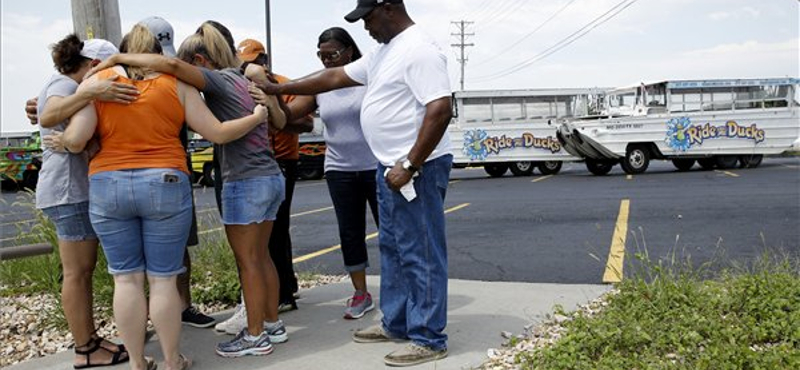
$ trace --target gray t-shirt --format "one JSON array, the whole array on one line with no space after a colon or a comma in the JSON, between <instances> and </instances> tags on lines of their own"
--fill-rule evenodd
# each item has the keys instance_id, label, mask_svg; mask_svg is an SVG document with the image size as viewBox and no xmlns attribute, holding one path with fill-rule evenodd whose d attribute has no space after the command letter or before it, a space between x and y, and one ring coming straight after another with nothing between
<instances>
[{"instance_id":1,"label":"gray t-shirt","mask_svg":"<svg viewBox=\"0 0 800 370\"><path fill-rule=\"evenodd\" d=\"M357 86L332 91L317 95L316 100L321 118L325 125L324 135L326 146L325 171L364 171L377 169L378 162L367 143L362 130L360 116L361 106L366 90L366 86Z\"/></svg>"},{"instance_id":2,"label":"gray t-shirt","mask_svg":"<svg viewBox=\"0 0 800 370\"><path fill-rule=\"evenodd\" d=\"M84 152L75 154L55 152L47 148L43 148L42 166L39 173L36 195L36 207L40 209L61 205L78 203L88 201L88 155ZM66 76L58 74L51 77L38 96L37 114L41 117L45 105L48 99L53 96L66 97L74 94L78 87L78 83ZM41 138L56 131L63 132L68 122L64 121L50 128L40 128Z\"/></svg>"},{"instance_id":3,"label":"gray t-shirt","mask_svg":"<svg viewBox=\"0 0 800 370\"><path fill-rule=\"evenodd\" d=\"M268 128L266 124L261 124L239 139L223 145L216 145L214 150L220 161L223 182L230 182L265 176L275 175L281 173L269 143ZM252 114L256 104L248 92L249 81L236 69L215 70L201 69L205 79L205 87L202 91L208 107L220 121L236 119Z\"/></svg>"}]
</instances>

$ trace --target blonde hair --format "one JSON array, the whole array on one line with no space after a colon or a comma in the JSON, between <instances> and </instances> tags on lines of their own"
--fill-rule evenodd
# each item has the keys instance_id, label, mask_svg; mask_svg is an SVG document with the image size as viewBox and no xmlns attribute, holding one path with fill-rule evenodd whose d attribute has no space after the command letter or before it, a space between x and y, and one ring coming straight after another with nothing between
<instances>
[{"instance_id":1,"label":"blonde hair","mask_svg":"<svg viewBox=\"0 0 800 370\"><path fill-rule=\"evenodd\" d=\"M198 30L198 32L188 37L181 45L178 51L178 57L188 63L192 63L195 54L200 54L208 58L210 62L216 69L233 68L237 68L241 65L241 61L232 53L231 49L223 35L215 28L208 23L204 23Z\"/></svg>"},{"instance_id":2,"label":"blonde hair","mask_svg":"<svg viewBox=\"0 0 800 370\"><path fill-rule=\"evenodd\" d=\"M154 35L144 26L140 24L136 24L129 33L125 35L120 45L120 51L124 53L137 54L143 53L158 54L162 54L162 49L160 44ZM127 71L130 79L142 79L153 71L147 68L133 67L129 67Z\"/></svg>"}]
</instances>

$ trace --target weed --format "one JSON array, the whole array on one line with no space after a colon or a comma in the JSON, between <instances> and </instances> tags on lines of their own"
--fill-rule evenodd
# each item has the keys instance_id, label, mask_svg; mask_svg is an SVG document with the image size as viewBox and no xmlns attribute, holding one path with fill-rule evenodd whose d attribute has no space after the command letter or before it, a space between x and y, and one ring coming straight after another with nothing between
<instances>
[{"instance_id":1,"label":"weed","mask_svg":"<svg viewBox=\"0 0 800 370\"><path fill-rule=\"evenodd\" d=\"M608 296L608 306L595 316L575 313L572 319L563 323L567 333L552 346L521 354L518 359L523 369L762 369L779 369L800 368L800 264L796 257L785 255L777 257L765 254L748 266L721 269L713 274L706 264L694 268L689 258L680 259L674 254L654 263L645 250L635 254L641 265L637 271L617 285L618 294Z\"/></svg>"}]
</instances>

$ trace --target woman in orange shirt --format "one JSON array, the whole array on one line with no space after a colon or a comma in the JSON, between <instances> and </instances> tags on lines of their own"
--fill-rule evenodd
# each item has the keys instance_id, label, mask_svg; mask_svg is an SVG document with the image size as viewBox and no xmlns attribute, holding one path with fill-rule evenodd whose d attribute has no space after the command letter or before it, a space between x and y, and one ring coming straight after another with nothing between
<instances>
[{"instance_id":1,"label":"woman in orange shirt","mask_svg":"<svg viewBox=\"0 0 800 370\"><path fill-rule=\"evenodd\" d=\"M80 151L94 134L98 137L101 149L89 164L90 187L89 202L90 218L103 246L111 273L115 279L114 314L121 336L127 345L132 369L153 369L155 365L153 361L144 357L144 343L148 313L155 326L168 369L186 369L190 363L179 351L181 305L175 279L184 269L182 261L191 220L191 196L189 174L179 136L183 122L212 142L223 143L238 139L267 120L267 108L257 105L252 114L221 124L205 105L197 90L172 76L155 72L149 69L118 66L102 71L87 81L117 74L120 80L135 85L141 93L138 99L130 105L115 105L96 101L74 115L62 139L70 151ZM121 52L161 54L160 43L144 26L137 25L123 38ZM145 278L149 282L150 294L149 308L144 289Z\"/></svg>"}]
</instances>

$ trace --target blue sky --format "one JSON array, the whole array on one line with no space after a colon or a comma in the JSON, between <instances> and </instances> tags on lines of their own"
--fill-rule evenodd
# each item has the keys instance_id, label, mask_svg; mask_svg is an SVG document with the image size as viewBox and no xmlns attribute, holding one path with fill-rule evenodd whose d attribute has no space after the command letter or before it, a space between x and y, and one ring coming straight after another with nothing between
<instances>
[{"instance_id":1,"label":"blue sky","mask_svg":"<svg viewBox=\"0 0 800 370\"><path fill-rule=\"evenodd\" d=\"M663 79L731 78L800 76L800 0L535 0L405 0L413 19L430 33L449 54L452 89L458 89L458 65L451 34L457 31L450 21L465 20L476 22L466 29L476 34L467 40L476 46L468 48L466 89L490 89L616 86ZM70 2L63 0L27 0L23 1L2 1L2 20L0 78L2 102L0 128L4 133L35 130L27 122L22 110L25 100L36 95L53 70L47 47L72 31ZM289 77L301 77L322 67L315 56L317 35L326 28L339 25L350 31L364 52L376 44L364 31L362 23L348 24L341 18L355 6L356 0L272 0L274 71ZM230 27L237 41L247 38L266 39L264 1L243 0L209 1L119 0L123 34L137 21L151 15L160 15L172 23L176 32L176 48L203 20L214 19ZM591 23L607 12L628 5L625 9L602 24ZM580 39L569 36L585 33Z\"/></svg>"}]
</instances>

